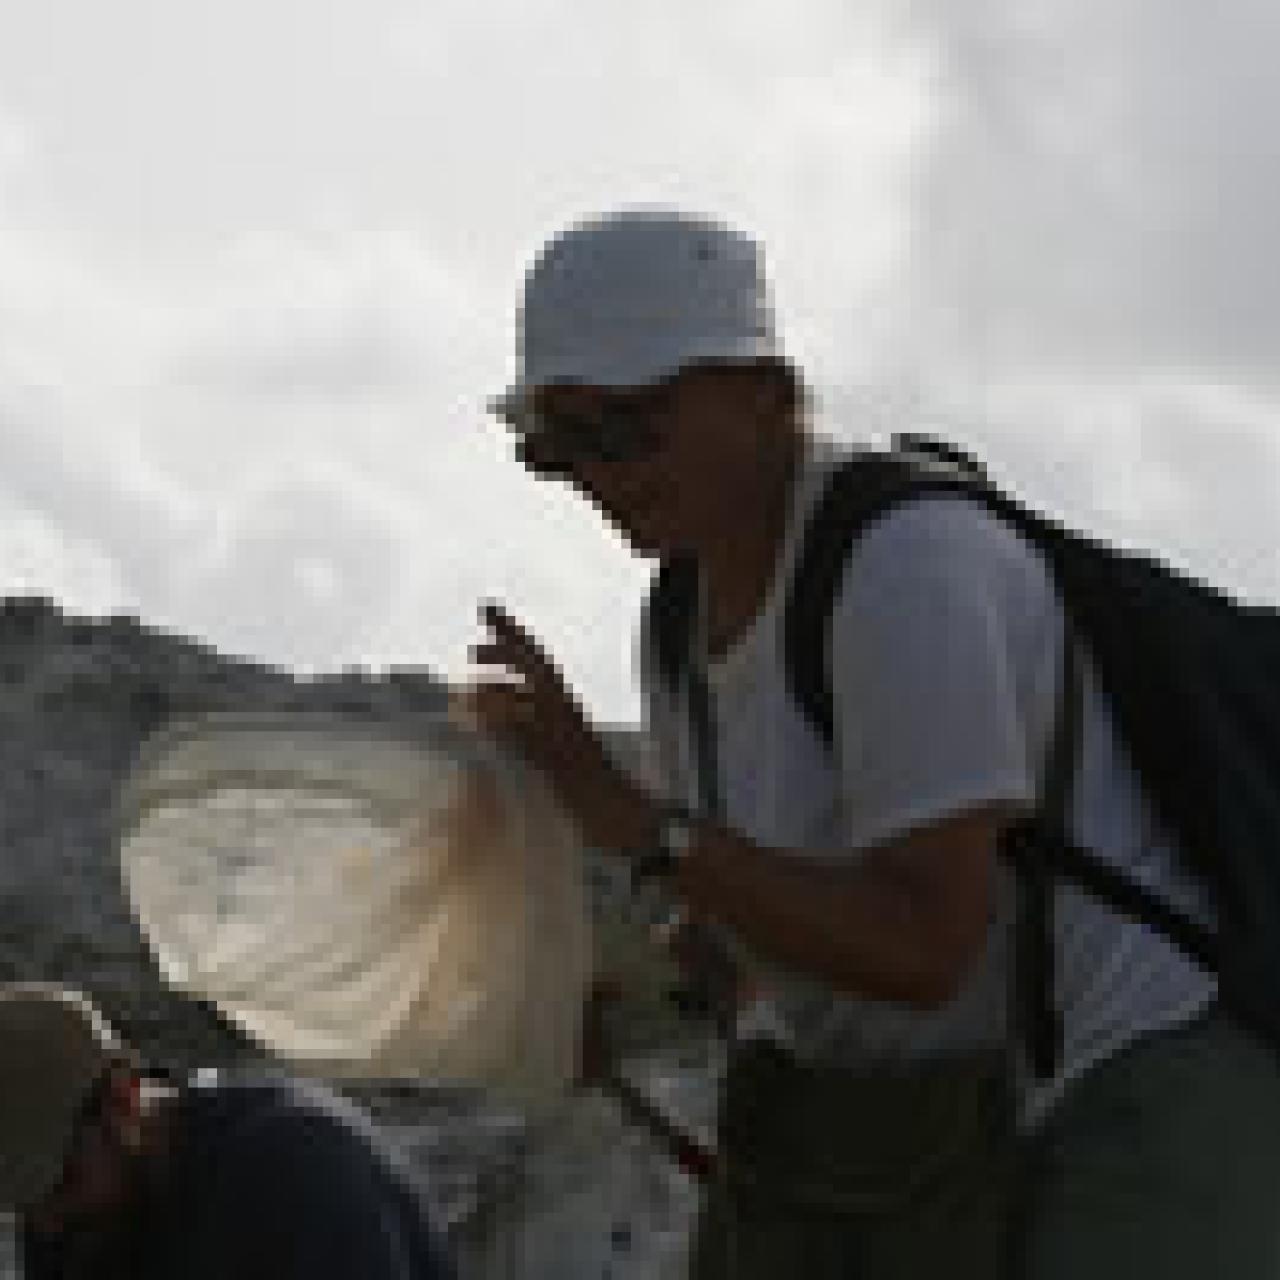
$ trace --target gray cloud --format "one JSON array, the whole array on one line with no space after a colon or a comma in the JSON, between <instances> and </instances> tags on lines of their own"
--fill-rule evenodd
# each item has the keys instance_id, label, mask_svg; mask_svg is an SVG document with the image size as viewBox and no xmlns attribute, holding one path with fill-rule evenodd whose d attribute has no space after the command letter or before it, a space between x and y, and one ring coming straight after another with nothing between
<instances>
[{"instance_id":1,"label":"gray cloud","mask_svg":"<svg viewBox=\"0 0 1280 1280\"><path fill-rule=\"evenodd\" d=\"M366 637L377 629L394 594L402 570L403 536L382 509L357 504L347 487L303 474L294 478L271 478L235 495L221 511L213 533L187 565L182 579L173 583L172 608L226 650L243 655L269 655L273 662L320 668L358 660Z\"/></svg>"},{"instance_id":2,"label":"gray cloud","mask_svg":"<svg viewBox=\"0 0 1280 1280\"><path fill-rule=\"evenodd\" d=\"M165 590L194 535L195 515L179 494L132 452L130 434L108 419L91 425L77 419L53 389L24 387L11 381L0 389L0 492L11 510L37 513L48 540L60 537L71 547L91 548L95 556L110 565L123 596L122 605L134 606L139 599L157 599Z\"/></svg>"},{"instance_id":3,"label":"gray cloud","mask_svg":"<svg viewBox=\"0 0 1280 1280\"><path fill-rule=\"evenodd\" d=\"M942 124L919 186L914 254L919 293L951 342L982 363L1105 371L1173 369L1276 388L1275 350L1280 349L1280 261L1269 246L1280 217L1280 140L1270 125L1280 105L1272 55L1280 43L1280 10L1263 0L1237 0L1218 6L1138 0L1119 5L1093 0L1062 0L1012 7L983 0L973 4L921 3L938 58Z\"/></svg>"},{"instance_id":4,"label":"gray cloud","mask_svg":"<svg viewBox=\"0 0 1280 1280\"><path fill-rule=\"evenodd\" d=\"M1280 461L1280 404L1221 385L1155 385L1144 398L1139 445L1145 462L1171 479L1157 516L1171 545L1180 549L1183 559L1211 582L1260 602L1280 603Z\"/></svg>"},{"instance_id":5,"label":"gray cloud","mask_svg":"<svg viewBox=\"0 0 1280 1280\"><path fill-rule=\"evenodd\" d=\"M1270 603L1280 602L1274 549L1280 536L1280 393L1274 357L1280 346L1280 262L1270 242L1280 214L1280 143L1270 125L1280 99L1269 61L1280 40L1280 10L1249 0L1213 7L1152 1L1046 0L1023 6L922 0L913 6L919 36L933 52L935 127L919 153L911 199L909 252L883 290L848 307L841 331L862 362L833 401L849 435L921 428L956 437L985 454L1002 477L1038 504L1104 537L1157 552L1219 585Z\"/></svg>"},{"instance_id":6,"label":"gray cloud","mask_svg":"<svg viewBox=\"0 0 1280 1280\"><path fill-rule=\"evenodd\" d=\"M386 232L376 235L333 228L246 237L234 242L222 253L216 280L206 280L200 306L187 306L170 341L166 379L205 394L267 402L297 401L368 402L416 397L441 387L460 389L478 354L477 323L467 285L447 268L425 239Z\"/></svg>"}]
</instances>

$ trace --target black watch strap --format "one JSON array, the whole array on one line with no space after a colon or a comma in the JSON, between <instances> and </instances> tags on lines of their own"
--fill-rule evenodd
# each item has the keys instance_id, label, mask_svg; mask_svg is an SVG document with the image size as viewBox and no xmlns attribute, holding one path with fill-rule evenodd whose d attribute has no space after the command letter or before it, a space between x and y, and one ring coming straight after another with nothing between
<instances>
[{"instance_id":1,"label":"black watch strap","mask_svg":"<svg viewBox=\"0 0 1280 1280\"><path fill-rule=\"evenodd\" d=\"M695 814L685 805L669 804L662 807L659 818L660 825L658 838L653 845L645 847L633 854L631 876L633 890L650 880L669 880L674 874L679 859L661 838L668 823L674 819L689 823L696 821Z\"/></svg>"}]
</instances>

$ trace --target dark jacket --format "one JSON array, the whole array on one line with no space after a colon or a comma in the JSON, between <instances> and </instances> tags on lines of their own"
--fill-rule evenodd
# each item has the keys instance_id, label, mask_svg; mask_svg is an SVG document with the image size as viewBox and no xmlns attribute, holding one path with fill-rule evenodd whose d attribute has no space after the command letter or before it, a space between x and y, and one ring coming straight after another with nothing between
<instances>
[{"instance_id":1,"label":"dark jacket","mask_svg":"<svg viewBox=\"0 0 1280 1280\"><path fill-rule=\"evenodd\" d=\"M413 1179L361 1110L319 1085L260 1075L251 1079L221 1078L183 1086L166 1177L140 1201L108 1246L92 1248L94 1280L126 1276L140 1280L451 1280L455 1274ZM84 1244L44 1245L26 1233L22 1244L27 1280L70 1280L87 1272L74 1256Z\"/></svg>"}]
</instances>

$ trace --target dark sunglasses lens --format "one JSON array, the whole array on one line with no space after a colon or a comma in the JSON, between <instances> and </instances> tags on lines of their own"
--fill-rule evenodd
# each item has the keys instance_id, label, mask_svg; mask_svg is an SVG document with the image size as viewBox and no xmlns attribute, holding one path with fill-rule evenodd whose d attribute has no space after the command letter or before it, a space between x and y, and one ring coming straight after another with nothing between
<instances>
[{"instance_id":1,"label":"dark sunglasses lens","mask_svg":"<svg viewBox=\"0 0 1280 1280\"><path fill-rule=\"evenodd\" d=\"M599 426L597 439L598 455L604 461L617 463L639 460L651 452L656 445L657 434L642 415L616 413L604 416Z\"/></svg>"},{"instance_id":2,"label":"dark sunglasses lens","mask_svg":"<svg viewBox=\"0 0 1280 1280\"><path fill-rule=\"evenodd\" d=\"M641 457L653 446L652 432L628 424L622 428L606 420L587 429L575 422L572 426L548 425L523 435L515 446L518 460L531 469L546 474L562 474L578 465L591 462L622 463Z\"/></svg>"},{"instance_id":3,"label":"dark sunglasses lens","mask_svg":"<svg viewBox=\"0 0 1280 1280\"><path fill-rule=\"evenodd\" d=\"M515 452L518 461L535 474L552 477L565 474L571 466L572 460L556 444L545 430L538 430L521 436L516 443Z\"/></svg>"}]
</instances>

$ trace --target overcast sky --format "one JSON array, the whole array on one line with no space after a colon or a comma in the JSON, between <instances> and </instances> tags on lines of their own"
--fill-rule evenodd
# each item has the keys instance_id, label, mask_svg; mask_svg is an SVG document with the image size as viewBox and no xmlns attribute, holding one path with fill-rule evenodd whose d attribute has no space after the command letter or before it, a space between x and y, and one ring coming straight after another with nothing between
<instances>
[{"instance_id":1,"label":"overcast sky","mask_svg":"<svg viewBox=\"0 0 1280 1280\"><path fill-rule=\"evenodd\" d=\"M577 0L406 3L402 0L0 1L0 592L44 592L75 613L135 612L147 622L302 671L417 663L462 677L480 596L501 598L542 637L596 716L636 719L631 635L651 564L633 558L591 507L523 476L482 405L512 372L514 306L523 270L545 236L582 215L634 202L676 204L723 217L765 241L786 341L826 398L822 430L854 440L905 427L946 429L979 448L1028 496L1108 536L1156 548L1232 590L1280 604L1280 137L1279 8L1270 0L901 0L592 4Z\"/></svg>"}]
</instances>

